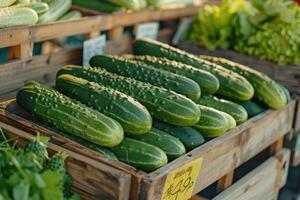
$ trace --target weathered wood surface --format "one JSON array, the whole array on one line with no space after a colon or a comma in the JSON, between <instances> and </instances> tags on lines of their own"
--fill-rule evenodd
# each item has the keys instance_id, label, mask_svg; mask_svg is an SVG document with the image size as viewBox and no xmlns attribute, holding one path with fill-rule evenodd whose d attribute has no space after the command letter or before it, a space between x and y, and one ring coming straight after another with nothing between
<instances>
[{"instance_id":1,"label":"weathered wood surface","mask_svg":"<svg viewBox=\"0 0 300 200\"><path fill-rule=\"evenodd\" d=\"M210 51L200 47L193 43L186 41L181 41L179 45L180 48L184 49L189 52L196 54L200 54L213 56L226 58L239 63L246 65L264 73L286 86L290 90L300 94L300 65L281 65L273 63L268 61L260 60L254 57L235 52L230 50L220 50Z\"/></svg>"},{"instance_id":2,"label":"weathered wood surface","mask_svg":"<svg viewBox=\"0 0 300 200\"><path fill-rule=\"evenodd\" d=\"M72 176L74 181L73 186L80 194L84 194L86 200L94 200L98 199L113 200L124 200L129 199L129 192L131 180L131 176L124 172L116 169L112 167L96 161L95 160L76 153L67 149L60 145L56 145L50 142L48 151L52 154L55 152L64 152L68 154L67 167L68 173ZM22 130L17 128L12 125L5 123L3 119L0 122L0 127L1 127L8 131L9 135L13 138L18 139L18 145L23 146L30 140L34 138L34 135Z\"/></svg>"},{"instance_id":3,"label":"weathered wood surface","mask_svg":"<svg viewBox=\"0 0 300 200\"><path fill-rule=\"evenodd\" d=\"M4 29L0 30L0 48L16 46L17 45L31 43L49 40L57 38L69 36L89 33L95 31L105 31L110 30L116 27L121 27L130 26L151 21L163 21L175 19L192 16L196 14L198 10L200 5L190 5L188 6L181 6L163 9L160 10L156 9L148 9L140 11L130 12L124 12L109 14L105 14L94 16L84 17L78 20L66 21L57 22L39 25L20 27Z\"/></svg>"},{"instance_id":4,"label":"weathered wood surface","mask_svg":"<svg viewBox=\"0 0 300 200\"><path fill-rule=\"evenodd\" d=\"M8 106L5 102L1 107L6 110L5 117L9 118L13 122L15 126L20 126L28 131L34 130L53 138L52 142L67 149L117 168L122 170L132 175L131 194L131 199L160 199L166 178L168 174L179 167L184 165L196 159L203 158L203 163L193 194L197 193L233 170L240 165L256 155L286 134L291 131L295 107L295 103L293 100L284 110L269 110L241 125L235 129L203 145L181 157L175 160L166 166L156 171L149 174L134 170L132 167L117 161L113 161L109 159L105 159L95 152L87 149L78 144L60 136L54 132L33 124L30 122L31 118L12 101ZM0 121L4 117L0 115Z\"/></svg>"},{"instance_id":5,"label":"weathered wood surface","mask_svg":"<svg viewBox=\"0 0 300 200\"><path fill-rule=\"evenodd\" d=\"M142 177L147 174L137 170L130 166L118 161L106 158L101 154L93 150L91 150L55 132L31 122L34 119L30 115L16 104L15 100L11 100L0 103L0 121L10 125L16 127L29 133L35 134L38 132L42 134L51 138L51 143L73 152L101 163L104 163L109 166L125 172L126 173L131 175L130 194L130 199L137 199L137 195L140 188Z\"/></svg>"},{"instance_id":6,"label":"weathered wood surface","mask_svg":"<svg viewBox=\"0 0 300 200\"><path fill-rule=\"evenodd\" d=\"M167 174L173 170L191 161L199 158L203 158L203 163L193 194L197 193L236 168L253 157L292 130L292 124L295 106L295 102L291 102L284 110L272 111L268 111L252 119L220 137L215 139L192 151L168 165L148 175L143 182L142 189L140 196L141 199L158 199L160 198Z\"/></svg>"},{"instance_id":7,"label":"weathered wood surface","mask_svg":"<svg viewBox=\"0 0 300 200\"><path fill-rule=\"evenodd\" d=\"M251 200L255 199L268 200L273 200L277 199L278 192L284 184L285 186L287 176L288 168L289 163L290 151L286 149L282 149L276 156L270 158L234 184L226 190L214 198L212 200Z\"/></svg>"}]
</instances>

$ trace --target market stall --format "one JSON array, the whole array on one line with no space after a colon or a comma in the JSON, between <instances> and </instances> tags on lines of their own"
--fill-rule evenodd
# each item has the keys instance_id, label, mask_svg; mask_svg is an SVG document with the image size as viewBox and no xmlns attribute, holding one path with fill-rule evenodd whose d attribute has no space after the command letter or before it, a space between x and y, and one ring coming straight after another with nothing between
<instances>
[{"instance_id":1,"label":"market stall","mask_svg":"<svg viewBox=\"0 0 300 200\"><path fill-rule=\"evenodd\" d=\"M262 61L227 50L209 52L197 44L182 39L195 25L195 16L209 5L213 7L220 5L220 1L174 1L174 4L163 5L156 1L149 1L147 7L144 1L118 1L110 0L103 2L92 0L86 1L74 0L72 4L64 6L57 0L52 0L44 14L38 16L38 21L47 14L46 19L56 16L48 22L0 29L0 48L9 50L8 56L0 66L0 126L3 130L0 136L0 180L1 176L1 140L6 145L15 141L17 145L12 148L24 148L26 153L26 144L44 137L48 140L46 150L50 156L45 158L45 163L51 162L52 156L66 154L64 172L72 178L71 194L58 193L66 199L147 199L178 200L193 199L275 199L286 183L290 161L291 151L284 147L286 138L293 136L298 126L298 97L291 96L289 91L279 83L285 82L273 75L283 66L267 65ZM3 189L0 183L0 198L16 199L14 192L7 188ZM45 3L29 5L36 12L45 7ZM297 153L292 150L292 165L297 163ZM68 45L69 37L81 45ZM209 55L227 58L231 61L204 56ZM42 50L35 54L37 42ZM54 7L61 8L60 13L53 12ZM40 158L36 151L32 158ZM47 199L42 191L40 199ZM40 170L42 177L47 167ZM55 199L63 199L56 193L51 193L58 195ZM23 195L31 196L31 191ZM41 192L45 186L40 185ZM271 73L264 68L272 69Z\"/></svg>"}]
</instances>

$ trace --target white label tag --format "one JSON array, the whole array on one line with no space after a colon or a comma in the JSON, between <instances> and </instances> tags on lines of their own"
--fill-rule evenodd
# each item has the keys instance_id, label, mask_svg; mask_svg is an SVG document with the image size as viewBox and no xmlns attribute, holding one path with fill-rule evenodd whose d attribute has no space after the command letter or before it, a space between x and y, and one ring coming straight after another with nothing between
<instances>
[{"instance_id":1,"label":"white label tag","mask_svg":"<svg viewBox=\"0 0 300 200\"><path fill-rule=\"evenodd\" d=\"M159 29L159 23L155 22L151 23L147 23L141 24L137 26L136 35L136 39L149 38L155 40L157 39L157 37Z\"/></svg>"},{"instance_id":2,"label":"white label tag","mask_svg":"<svg viewBox=\"0 0 300 200\"><path fill-rule=\"evenodd\" d=\"M101 35L101 36L88 40L85 41L83 47L83 66L90 66L89 63L90 60L93 56L103 54L105 53L106 39L106 35Z\"/></svg>"},{"instance_id":3,"label":"white label tag","mask_svg":"<svg viewBox=\"0 0 300 200\"><path fill-rule=\"evenodd\" d=\"M173 45L177 45L179 42L187 32L192 22L192 18L185 18L183 19L182 19L176 32L173 38L172 43Z\"/></svg>"}]
</instances>

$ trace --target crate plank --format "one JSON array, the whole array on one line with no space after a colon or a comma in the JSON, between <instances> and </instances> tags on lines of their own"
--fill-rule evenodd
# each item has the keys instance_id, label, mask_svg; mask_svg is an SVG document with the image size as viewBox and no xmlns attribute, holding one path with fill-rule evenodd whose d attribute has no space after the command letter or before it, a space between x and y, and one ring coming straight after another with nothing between
<instances>
[{"instance_id":1,"label":"crate plank","mask_svg":"<svg viewBox=\"0 0 300 200\"><path fill-rule=\"evenodd\" d=\"M172 163L150 174L145 178L140 197L151 198L149 197L160 198L163 187L167 176L169 172L189 162L198 158L203 158L203 163L193 194L195 194L230 172L272 144L292 129L292 121L294 113L295 102L292 102L287 106L285 110L272 111L268 111L263 114L256 117L241 125L237 128L220 137L215 139L188 153L187 155L176 160Z\"/></svg>"},{"instance_id":2,"label":"crate plank","mask_svg":"<svg viewBox=\"0 0 300 200\"><path fill-rule=\"evenodd\" d=\"M0 121L7 117L15 126L19 126L28 131L37 131L53 138L53 143L80 154L104 163L108 165L113 166L128 173L132 176L131 189L131 199L160 199L162 194L166 178L170 172L196 159L203 158L203 163L202 168L196 182L193 193L194 195L214 182L218 180L272 144L286 134L291 131L295 107L295 103L293 100L284 110L270 110L259 115L220 137L214 139L188 153L165 166L149 174L138 171L131 167L123 163L105 159L99 154L91 150L85 149L78 144L60 136L54 132L33 124L30 117L25 115L13 100L9 103L3 103L1 107L5 110L4 116L0 116Z\"/></svg>"},{"instance_id":3,"label":"crate plank","mask_svg":"<svg viewBox=\"0 0 300 200\"><path fill-rule=\"evenodd\" d=\"M226 190L212 200L247 200L258 199L271 200L276 199L278 193L280 188L285 184L287 175L287 171L289 162L290 151L286 149L282 149L275 157L270 158L258 167L256 168L244 177L238 181Z\"/></svg>"},{"instance_id":4,"label":"crate plank","mask_svg":"<svg viewBox=\"0 0 300 200\"><path fill-rule=\"evenodd\" d=\"M129 198L129 193L131 178L127 173L121 171L114 168L98 162L94 160L83 156L66 149L61 146L53 144L50 140L48 145L50 154L53 154L53 152L64 152L68 154L67 165L67 169L69 174L73 177L74 181L73 186L84 192L89 194L89 197L83 199L90 199L95 200L100 198L110 200L125 200ZM8 131L9 135L13 138L18 138L18 144L21 146L25 146L28 141L34 138L33 134L28 133L13 126L5 123L0 121L0 127L1 127Z\"/></svg>"}]
</instances>

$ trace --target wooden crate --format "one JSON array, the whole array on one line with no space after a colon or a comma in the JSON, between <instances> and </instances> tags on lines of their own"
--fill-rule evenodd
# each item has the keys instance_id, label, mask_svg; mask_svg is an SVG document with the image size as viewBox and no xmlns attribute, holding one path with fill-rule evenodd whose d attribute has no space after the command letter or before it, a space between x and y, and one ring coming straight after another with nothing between
<instances>
[{"instance_id":1,"label":"wooden crate","mask_svg":"<svg viewBox=\"0 0 300 200\"><path fill-rule=\"evenodd\" d=\"M57 22L47 24L12 28L0 30L0 48L9 48L10 52L10 60L6 63L0 64L0 99L13 97L16 91L26 82L30 80L37 80L43 83L51 84L54 80L56 71L66 64L82 64L82 49L68 50L62 48L58 48L53 52L35 56L32 55L33 49L33 45L38 42L52 41L63 37L79 35L85 35L87 39L98 37L101 33L108 32L108 42L106 46L108 53L114 54L128 52L131 36L124 40L124 29L127 27L133 27L139 24L149 22L172 22L176 23L180 19L195 15L202 4L173 7L160 10L153 9L149 9L141 11L131 12L125 12L109 14L102 14L92 11L84 11L89 15L78 20ZM169 26L159 33L161 41L169 40L176 28L175 24L172 31Z\"/></svg>"},{"instance_id":2,"label":"wooden crate","mask_svg":"<svg viewBox=\"0 0 300 200\"><path fill-rule=\"evenodd\" d=\"M277 199L279 191L286 183L289 165L290 153L289 149L282 149L281 151L264 162L245 176L220 194L213 198L213 200L241 200L239 199L248 200L259 199L268 200L272 200Z\"/></svg>"},{"instance_id":3,"label":"wooden crate","mask_svg":"<svg viewBox=\"0 0 300 200\"><path fill-rule=\"evenodd\" d=\"M92 159L79 154L65 148L58 144L53 144L50 140L48 147L48 151L52 154L58 152L64 152L68 154L67 165L67 170L69 174L73 177L73 190L77 192L81 195L83 199L88 200L106 199L107 200L124 200L129 199L129 192L131 180L131 176L127 173L123 172L103 163L98 162ZM13 126L5 122L3 119L0 123L0 127L5 129L11 138L14 138L18 140L18 145L24 147L28 141L34 138L34 133L29 133Z\"/></svg>"},{"instance_id":4,"label":"wooden crate","mask_svg":"<svg viewBox=\"0 0 300 200\"><path fill-rule=\"evenodd\" d=\"M203 163L200 172L195 181L195 186L192 193L194 195L216 181L220 179L220 189L224 189L230 185L230 175L236 168L250 159L266 148L271 146L274 152L282 147L283 137L292 130L292 126L295 108L295 103L293 100L284 110L269 110L253 118L231 131L218 138L212 140L170 163L166 166L153 172L148 174L137 170L123 163L104 158L99 154L91 150L86 149L74 142L62 137L56 133L48 130L31 122L32 118L25 112L13 101L3 102L1 106L4 111L0 118L1 121L5 120L6 122L29 132L37 131L52 138L52 142L62 147L85 156L114 167L123 171L131 175L131 194L130 199L161 199L166 180L169 174L182 167L191 164L194 160L203 159Z\"/></svg>"},{"instance_id":5,"label":"wooden crate","mask_svg":"<svg viewBox=\"0 0 300 200\"><path fill-rule=\"evenodd\" d=\"M286 142L288 146L292 151L291 161L291 165L294 166L300 165L300 152L299 147L297 142L299 137L300 131L300 96L300 66L294 65L280 65L267 61L260 60L254 57L242 54L229 50L222 50L210 51L200 47L190 42L184 41L180 41L179 47L189 52L196 54L208 55L213 56L226 58L253 68L266 74L275 80L287 87L295 96L296 101L294 125L293 126L294 130L293 132Z\"/></svg>"}]
</instances>

